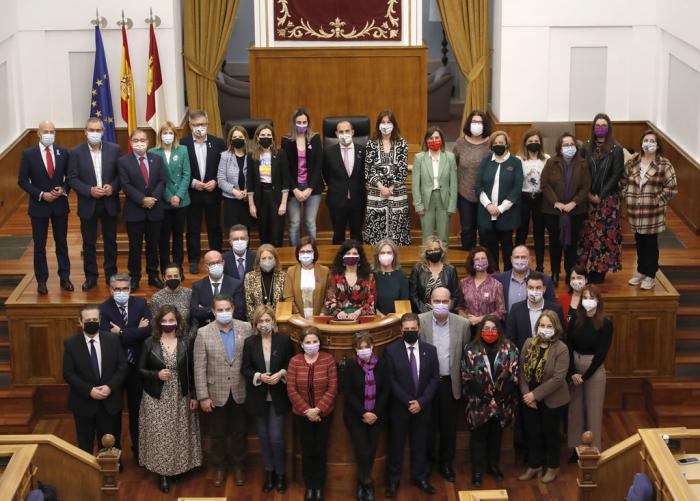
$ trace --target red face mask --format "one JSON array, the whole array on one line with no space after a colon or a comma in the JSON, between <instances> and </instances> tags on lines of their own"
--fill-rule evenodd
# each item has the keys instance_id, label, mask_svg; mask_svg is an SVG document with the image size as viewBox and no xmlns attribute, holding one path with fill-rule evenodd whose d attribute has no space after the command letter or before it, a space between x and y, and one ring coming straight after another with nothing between
<instances>
[{"instance_id":1,"label":"red face mask","mask_svg":"<svg viewBox=\"0 0 700 501\"><path fill-rule=\"evenodd\" d=\"M431 151L437 151L441 149L442 145L442 140L440 139L429 139L427 143L428 147Z\"/></svg>"},{"instance_id":2,"label":"red face mask","mask_svg":"<svg viewBox=\"0 0 700 501\"><path fill-rule=\"evenodd\" d=\"M498 340L498 330L494 329L483 329L481 332L481 337L486 343L491 344Z\"/></svg>"}]
</instances>

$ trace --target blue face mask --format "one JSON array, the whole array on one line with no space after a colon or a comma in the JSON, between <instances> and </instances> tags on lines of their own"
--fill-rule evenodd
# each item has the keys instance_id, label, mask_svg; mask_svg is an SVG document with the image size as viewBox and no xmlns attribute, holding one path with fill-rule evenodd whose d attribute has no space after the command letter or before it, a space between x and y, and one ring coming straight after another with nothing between
<instances>
[{"instance_id":1,"label":"blue face mask","mask_svg":"<svg viewBox=\"0 0 700 501\"><path fill-rule=\"evenodd\" d=\"M299 253L299 262L303 265L308 265L313 263L314 259L314 253Z\"/></svg>"},{"instance_id":2,"label":"blue face mask","mask_svg":"<svg viewBox=\"0 0 700 501\"><path fill-rule=\"evenodd\" d=\"M40 137L41 144L45 146L45 147L49 147L53 144L55 139L55 135L51 133L43 133L45 134L41 134L41 139Z\"/></svg>"},{"instance_id":3,"label":"blue face mask","mask_svg":"<svg viewBox=\"0 0 700 501\"><path fill-rule=\"evenodd\" d=\"M216 321L221 324L229 324L232 320L233 316L233 312L228 311L230 312L217 312L215 316L216 316Z\"/></svg>"},{"instance_id":4,"label":"blue face mask","mask_svg":"<svg viewBox=\"0 0 700 501\"><path fill-rule=\"evenodd\" d=\"M245 240L239 240L241 239L233 241L232 246L233 251L238 254L242 254L247 250L248 242Z\"/></svg>"},{"instance_id":5,"label":"blue face mask","mask_svg":"<svg viewBox=\"0 0 700 501\"><path fill-rule=\"evenodd\" d=\"M165 133L161 135L161 140L163 144L168 145L172 144L174 141L174 134L166 133Z\"/></svg>"},{"instance_id":6,"label":"blue face mask","mask_svg":"<svg viewBox=\"0 0 700 501\"><path fill-rule=\"evenodd\" d=\"M102 133L100 132L88 132L87 135L87 139L89 144L94 145L99 144L102 140Z\"/></svg>"},{"instance_id":7,"label":"blue face mask","mask_svg":"<svg viewBox=\"0 0 700 501\"><path fill-rule=\"evenodd\" d=\"M577 151L576 146L565 146L563 147L562 148L562 155L566 158L572 158L575 156L576 152Z\"/></svg>"},{"instance_id":8,"label":"blue face mask","mask_svg":"<svg viewBox=\"0 0 700 501\"><path fill-rule=\"evenodd\" d=\"M123 305L127 303L129 299L130 295L130 293L125 291L117 291L113 293L113 297L116 303L120 305Z\"/></svg>"},{"instance_id":9,"label":"blue face mask","mask_svg":"<svg viewBox=\"0 0 700 501\"><path fill-rule=\"evenodd\" d=\"M209 266L209 272L210 276L216 279L220 278L223 274L224 270L224 266L220 263L216 263Z\"/></svg>"}]
</instances>

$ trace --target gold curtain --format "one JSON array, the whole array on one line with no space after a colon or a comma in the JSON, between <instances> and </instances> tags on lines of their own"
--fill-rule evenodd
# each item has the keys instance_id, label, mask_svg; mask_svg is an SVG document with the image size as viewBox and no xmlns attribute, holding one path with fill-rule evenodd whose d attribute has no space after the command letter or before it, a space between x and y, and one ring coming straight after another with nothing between
<instances>
[{"instance_id":1,"label":"gold curtain","mask_svg":"<svg viewBox=\"0 0 700 501\"><path fill-rule=\"evenodd\" d=\"M222 132L218 101L218 94L215 80L224 58L239 3L239 0L184 0L184 54L186 85L189 109L204 109L209 115L209 131L213 134L221 136Z\"/></svg>"},{"instance_id":2,"label":"gold curtain","mask_svg":"<svg viewBox=\"0 0 700 501\"><path fill-rule=\"evenodd\" d=\"M443 27L460 69L467 81L467 94L462 119L462 127L470 110L477 109L486 112L489 88L490 62L488 11L488 0L437 0Z\"/></svg>"}]
</instances>

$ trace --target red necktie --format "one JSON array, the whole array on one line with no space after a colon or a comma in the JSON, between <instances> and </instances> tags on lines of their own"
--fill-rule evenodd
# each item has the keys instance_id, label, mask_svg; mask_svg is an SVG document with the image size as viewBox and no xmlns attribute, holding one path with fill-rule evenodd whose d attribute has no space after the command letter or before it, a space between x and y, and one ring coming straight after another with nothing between
<instances>
[{"instance_id":1,"label":"red necktie","mask_svg":"<svg viewBox=\"0 0 700 501\"><path fill-rule=\"evenodd\" d=\"M50 148L45 148L46 154L46 158L47 170L49 178L52 179L54 174L54 165L52 153Z\"/></svg>"},{"instance_id":2,"label":"red necktie","mask_svg":"<svg viewBox=\"0 0 700 501\"><path fill-rule=\"evenodd\" d=\"M139 158L139 164L141 172L145 182L146 187L148 187L149 181L149 176L147 168L145 164L144 157L142 156L140 157Z\"/></svg>"}]
</instances>

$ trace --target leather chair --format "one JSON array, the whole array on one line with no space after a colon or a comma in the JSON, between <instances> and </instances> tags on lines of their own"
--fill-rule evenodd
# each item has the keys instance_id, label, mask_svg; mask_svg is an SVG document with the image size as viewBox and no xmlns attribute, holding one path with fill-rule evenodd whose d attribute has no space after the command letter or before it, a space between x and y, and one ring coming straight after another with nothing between
<instances>
[{"instance_id":1,"label":"leather chair","mask_svg":"<svg viewBox=\"0 0 700 501\"><path fill-rule=\"evenodd\" d=\"M264 124L268 124L274 127L273 121L274 120L270 119L243 118L239 119L226 121L224 129L226 132L225 137L227 137L230 130L234 125L242 126L246 131L251 141L256 130L259 125Z\"/></svg>"},{"instance_id":2,"label":"leather chair","mask_svg":"<svg viewBox=\"0 0 700 501\"><path fill-rule=\"evenodd\" d=\"M350 121L354 130L354 139L357 144L364 146L370 138L371 130L370 119L366 116L332 116L323 118L322 130L323 134L323 146L326 148L337 143L336 130L337 124L342 121Z\"/></svg>"},{"instance_id":3,"label":"leather chair","mask_svg":"<svg viewBox=\"0 0 700 501\"><path fill-rule=\"evenodd\" d=\"M571 122L537 122L533 124L533 128L539 130L542 134L542 139L544 152L551 156L555 155L556 142L563 133L567 132L575 135L575 123ZM577 138L577 148L581 147L580 140L586 138ZM519 149L520 145L514 145L515 150Z\"/></svg>"},{"instance_id":4,"label":"leather chair","mask_svg":"<svg viewBox=\"0 0 700 501\"><path fill-rule=\"evenodd\" d=\"M250 114L250 92L248 83L234 79L221 73L219 78L216 80L216 84L218 92L218 101L221 121L223 125L228 121L248 117Z\"/></svg>"},{"instance_id":5,"label":"leather chair","mask_svg":"<svg viewBox=\"0 0 700 501\"><path fill-rule=\"evenodd\" d=\"M428 122L436 122L448 121L451 119L450 106L454 78L447 67L442 66L429 76L428 87Z\"/></svg>"}]
</instances>

